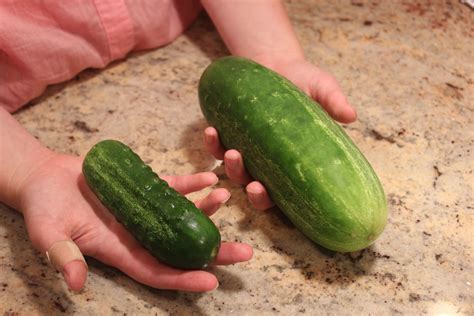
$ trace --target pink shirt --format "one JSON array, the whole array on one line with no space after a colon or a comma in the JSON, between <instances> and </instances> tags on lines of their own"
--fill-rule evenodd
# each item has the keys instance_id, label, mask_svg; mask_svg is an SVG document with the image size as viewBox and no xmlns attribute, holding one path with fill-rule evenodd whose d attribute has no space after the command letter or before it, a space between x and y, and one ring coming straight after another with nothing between
<instances>
[{"instance_id":1,"label":"pink shirt","mask_svg":"<svg viewBox=\"0 0 474 316\"><path fill-rule=\"evenodd\" d=\"M125 57L132 50L148 49L164 45L172 41L182 33L197 16L201 9L199 1L181 0L70 0L66 1L48 0L0 0L0 105L5 107L9 112L15 111L32 99L40 95L48 85L68 80L86 68L103 68L112 61Z\"/></svg>"}]
</instances>

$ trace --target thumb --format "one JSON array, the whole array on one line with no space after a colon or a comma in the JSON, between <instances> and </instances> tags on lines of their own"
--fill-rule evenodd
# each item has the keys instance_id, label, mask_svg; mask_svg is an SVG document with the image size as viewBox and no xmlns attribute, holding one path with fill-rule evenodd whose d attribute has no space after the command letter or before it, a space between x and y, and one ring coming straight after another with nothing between
<instances>
[{"instance_id":1,"label":"thumb","mask_svg":"<svg viewBox=\"0 0 474 316\"><path fill-rule=\"evenodd\" d=\"M330 115L334 119L342 123L350 123L356 120L357 114L355 110L348 101L336 79L328 73L322 70L318 70L310 88L310 94L313 99L322 105L322 106Z\"/></svg>"},{"instance_id":2,"label":"thumb","mask_svg":"<svg viewBox=\"0 0 474 316\"><path fill-rule=\"evenodd\" d=\"M83 288L87 275L87 265L81 252L77 245L70 239L66 239L62 240L58 240L51 245L46 252L47 257L53 266L62 273L69 288L74 291L78 291Z\"/></svg>"},{"instance_id":3,"label":"thumb","mask_svg":"<svg viewBox=\"0 0 474 316\"><path fill-rule=\"evenodd\" d=\"M63 233L58 231L53 227L47 227L50 228L45 230L43 226L42 229L34 230L37 234L31 234L32 241L35 247L45 254L52 266L62 273L69 289L74 291L78 291L82 289L85 283L87 276L87 264L79 248L70 237Z\"/></svg>"}]
</instances>

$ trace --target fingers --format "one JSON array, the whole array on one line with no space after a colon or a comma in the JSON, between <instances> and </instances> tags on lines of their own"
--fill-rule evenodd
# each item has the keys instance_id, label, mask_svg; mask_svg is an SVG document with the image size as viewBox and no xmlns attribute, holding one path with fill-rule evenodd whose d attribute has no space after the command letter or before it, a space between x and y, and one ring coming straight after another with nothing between
<instances>
[{"instance_id":1,"label":"fingers","mask_svg":"<svg viewBox=\"0 0 474 316\"><path fill-rule=\"evenodd\" d=\"M129 234L124 231L121 233L114 235L109 238L109 243L114 246L101 249L95 254L97 259L109 265L114 266L137 281L152 287L163 289L172 289L186 291L201 292L214 290L218 285L217 278L211 273L204 271L188 271L176 269L168 266L161 263L155 258L134 239L130 236L124 238L123 234ZM253 254L251 246L242 243L232 242L227 243L222 243L220 250L213 264L222 265L227 265L250 260ZM122 238L117 236L122 234Z\"/></svg>"},{"instance_id":2,"label":"fingers","mask_svg":"<svg viewBox=\"0 0 474 316\"><path fill-rule=\"evenodd\" d=\"M195 202L196 206L201 209L209 216L213 214L218 210L220 206L227 202L231 196L230 192L227 189L221 188L214 190L208 195L204 198Z\"/></svg>"},{"instance_id":3,"label":"fingers","mask_svg":"<svg viewBox=\"0 0 474 316\"><path fill-rule=\"evenodd\" d=\"M220 188L213 191L208 195L204 198L195 202L196 206L201 209L209 216L213 214L224 204L230 199L231 195L229 191L223 188ZM248 198L253 207L258 210L265 210L273 206L274 204L271 200L265 188L261 183L257 181L253 181L247 185L246 190Z\"/></svg>"},{"instance_id":4,"label":"fingers","mask_svg":"<svg viewBox=\"0 0 474 316\"><path fill-rule=\"evenodd\" d=\"M221 160L223 159L225 151L220 142L217 131L214 127L207 127L204 131L204 140L206 148L216 159Z\"/></svg>"},{"instance_id":5,"label":"fingers","mask_svg":"<svg viewBox=\"0 0 474 316\"><path fill-rule=\"evenodd\" d=\"M346 97L341 90L334 89L327 92L323 98L326 101L322 101L330 108L330 115L339 122L344 123L350 123L356 120L357 116L356 112L348 102Z\"/></svg>"},{"instance_id":6,"label":"fingers","mask_svg":"<svg viewBox=\"0 0 474 316\"><path fill-rule=\"evenodd\" d=\"M243 161L241 154L237 151L232 149L227 151L224 149L220 143L217 131L214 127L209 127L205 129L205 142L207 149L215 158L220 160L224 160L225 169L227 174L231 181L241 184L246 184L251 181L251 177L247 173L244 166Z\"/></svg>"},{"instance_id":7,"label":"fingers","mask_svg":"<svg viewBox=\"0 0 474 316\"><path fill-rule=\"evenodd\" d=\"M124 272L136 280L147 285L157 288L164 289L171 289L196 292L213 291L218 285L217 278L212 274L205 271L188 271L176 269L162 264L152 256L142 247L130 253L130 256L125 256L122 267L118 267Z\"/></svg>"},{"instance_id":8,"label":"fingers","mask_svg":"<svg viewBox=\"0 0 474 316\"><path fill-rule=\"evenodd\" d=\"M269 196L266 189L261 183L257 181L253 181L247 185L246 190L248 198L253 207L258 210L266 210L274 205Z\"/></svg>"},{"instance_id":9,"label":"fingers","mask_svg":"<svg viewBox=\"0 0 474 316\"><path fill-rule=\"evenodd\" d=\"M210 172L195 173L197 174L178 176L166 176L160 177L164 180L172 187L180 193L185 194L201 190L209 186L215 185L218 181L218 177L214 173Z\"/></svg>"},{"instance_id":10,"label":"fingers","mask_svg":"<svg viewBox=\"0 0 474 316\"><path fill-rule=\"evenodd\" d=\"M242 157L240 153L236 150L231 149L225 152L224 157L224 164L226 173L231 181L240 184L245 184L249 183L252 179L246 171L244 166Z\"/></svg>"},{"instance_id":11,"label":"fingers","mask_svg":"<svg viewBox=\"0 0 474 316\"><path fill-rule=\"evenodd\" d=\"M87 277L87 265L81 252L77 245L71 239L69 234L58 229L57 225L49 223L49 218L39 217L34 217L26 216L25 221L28 229L28 233L33 245L47 257L52 266L62 273L69 289L74 291L78 291L83 288Z\"/></svg>"},{"instance_id":12,"label":"fingers","mask_svg":"<svg viewBox=\"0 0 474 316\"><path fill-rule=\"evenodd\" d=\"M181 176L168 176L162 177L169 185L173 187L182 194L186 194L203 189L209 186L216 184L218 180L217 176L211 172L204 172L196 174ZM227 189L221 188L214 190L204 198L195 202L196 206L204 211L209 216L215 213L221 205L228 201L231 195Z\"/></svg>"},{"instance_id":13,"label":"fingers","mask_svg":"<svg viewBox=\"0 0 474 316\"><path fill-rule=\"evenodd\" d=\"M231 195L228 189L220 188L213 191L207 196L203 199L196 201L195 204L198 208L202 209L208 216L210 216L215 213L218 209L230 199ZM261 183L257 181L253 181L247 185L246 190L248 198L253 207L258 210L266 210L274 205L269 196L265 188Z\"/></svg>"},{"instance_id":14,"label":"fingers","mask_svg":"<svg viewBox=\"0 0 474 316\"><path fill-rule=\"evenodd\" d=\"M83 287L85 283L87 276L87 266L84 261L79 260L75 260L67 263L63 266L63 272L62 272L69 289L76 291L80 291Z\"/></svg>"},{"instance_id":15,"label":"fingers","mask_svg":"<svg viewBox=\"0 0 474 316\"><path fill-rule=\"evenodd\" d=\"M87 265L84 258L77 245L71 239L60 239L47 248L46 255L49 261L56 269L62 273L68 286L68 288L74 291L78 291L83 288L87 275Z\"/></svg>"},{"instance_id":16,"label":"fingers","mask_svg":"<svg viewBox=\"0 0 474 316\"><path fill-rule=\"evenodd\" d=\"M222 243L214 264L221 265L225 265L234 264L234 263L247 261L251 259L253 255L253 251L251 246L247 244L235 242L225 242Z\"/></svg>"},{"instance_id":17,"label":"fingers","mask_svg":"<svg viewBox=\"0 0 474 316\"><path fill-rule=\"evenodd\" d=\"M247 185L247 192L250 203L258 210L264 210L274 206L266 190L262 184L256 181L252 182L252 178L246 171L241 154L236 150L233 149L226 151L224 149L220 144L217 131L212 126L205 129L205 139L207 150L217 158L215 159L223 159L226 173L230 180L238 184ZM216 200L208 200L209 204L213 207L206 205L200 208L206 209L209 215L214 213L220 205L218 205Z\"/></svg>"},{"instance_id":18,"label":"fingers","mask_svg":"<svg viewBox=\"0 0 474 316\"><path fill-rule=\"evenodd\" d=\"M339 84L333 76L323 70L319 70L315 76L311 91L311 96L322 105L325 110L336 120L342 123L349 123L355 121L357 117L357 114L354 108L350 105Z\"/></svg>"},{"instance_id":19,"label":"fingers","mask_svg":"<svg viewBox=\"0 0 474 316\"><path fill-rule=\"evenodd\" d=\"M156 288L197 292L212 291L218 286L218 281L214 275L205 271L186 271L173 268L162 264L137 243L134 239L121 240L117 238L116 241L112 240L114 247L109 247L96 253L97 259L109 265L114 266L137 281L146 285Z\"/></svg>"}]
</instances>

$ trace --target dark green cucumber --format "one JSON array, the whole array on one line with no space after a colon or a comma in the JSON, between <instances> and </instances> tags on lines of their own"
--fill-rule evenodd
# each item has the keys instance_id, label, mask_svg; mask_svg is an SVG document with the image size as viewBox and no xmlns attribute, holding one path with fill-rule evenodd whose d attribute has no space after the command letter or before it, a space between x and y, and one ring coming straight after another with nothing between
<instances>
[{"instance_id":1,"label":"dark green cucumber","mask_svg":"<svg viewBox=\"0 0 474 316\"><path fill-rule=\"evenodd\" d=\"M227 149L237 149L242 153L246 168L253 177L264 184L274 202L307 237L323 246L332 250L345 252L358 250L371 245L384 229L387 216L386 198L379 180L367 160L339 125L333 121L319 105L289 81L276 73L250 60L237 57L224 57L212 63L204 72L199 83L199 99L202 111L208 122L218 130L221 141Z\"/></svg>"},{"instance_id":2,"label":"dark green cucumber","mask_svg":"<svg viewBox=\"0 0 474 316\"><path fill-rule=\"evenodd\" d=\"M119 141L111 140L105 140L96 144L87 154L83 163L83 173L88 185L101 201L139 242L155 257L162 262L174 267L186 269L200 269L206 267L217 255L220 245L220 234L214 223L190 201L172 188L146 165L129 147Z\"/></svg>"}]
</instances>

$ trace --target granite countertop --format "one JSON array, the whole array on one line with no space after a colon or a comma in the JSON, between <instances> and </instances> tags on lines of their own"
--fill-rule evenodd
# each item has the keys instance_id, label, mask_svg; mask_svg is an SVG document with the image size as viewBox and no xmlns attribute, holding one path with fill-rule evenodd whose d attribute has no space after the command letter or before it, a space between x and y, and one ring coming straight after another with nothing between
<instances>
[{"instance_id":1,"label":"granite countertop","mask_svg":"<svg viewBox=\"0 0 474 316\"><path fill-rule=\"evenodd\" d=\"M100 71L87 70L69 82L52 87L38 100L14 116L48 147L70 154L83 154L96 142L104 138L116 138L128 143L160 174L183 174L212 169L222 178L216 186L229 188L233 197L212 218L221 230L223 239L243 241L254 245L254 259L246 263L212 269L220 280L220 288L212 293L198 294L156 290L137 283L118 271L89 258L90 271L85 289L79 295L68 291L61 277L31 245L21 215L0 204L0 313L19 315L75 313L83 315L112 314L234 314L238 315L271 314L412 314L433 313L473 314L473 241L474 63L474 11L457 1L392 1L295 1L287 1L288 10L308 58L334 74L359 112L359 121L344 127L372 164L384 185L389 203L390 218L385 231L376 244L365 250L349 254L331 253L316 246L299 233L276 208L265 212L254 211L248 203L242 188L225 179L222 166L208 155L203 146L202 132L206 124L198 106L197 85L200 74L210 61L227 53L211 23L204 15L182 36L169 46L152 51L137 53ZM197 198L205 193L196 193L190 197Z\"/></svg>"}]
</instances>

